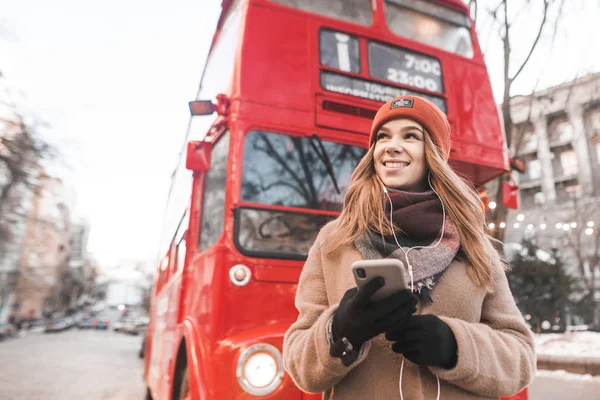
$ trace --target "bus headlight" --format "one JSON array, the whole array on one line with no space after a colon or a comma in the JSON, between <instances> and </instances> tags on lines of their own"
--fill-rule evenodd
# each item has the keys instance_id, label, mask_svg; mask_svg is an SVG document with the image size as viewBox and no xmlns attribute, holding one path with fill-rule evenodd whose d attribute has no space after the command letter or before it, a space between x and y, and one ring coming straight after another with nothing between
<instances>
[{"instance_id":1,"label":"bus headlight","mask_svg":"<svg viewBox=\"0 0 600 400\"><path fill-rule=\"evenodd\" d=\"M244 391L254 396L265 396L270 394L281 384L284 374L283 363L281 354L275 346L268 344L256 344L245 350L240 356L237 364L236 373L238 382Z\"/></svg>"}]
</instances>

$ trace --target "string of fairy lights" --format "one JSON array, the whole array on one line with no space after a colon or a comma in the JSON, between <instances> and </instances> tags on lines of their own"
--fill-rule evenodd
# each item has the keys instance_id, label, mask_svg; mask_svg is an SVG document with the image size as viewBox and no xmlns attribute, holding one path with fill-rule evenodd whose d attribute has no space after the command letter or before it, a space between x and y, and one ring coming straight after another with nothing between
<instances>
[{"instance_id":1,"label":"string of fairy lights","mask_svg":"<svg viewBox=\"0 0 600 400\"><path fill-rule=\"evenodd\" d=\"M525 217L524 214L518 214L516 218L517 222L514 222L513 228L520 229L522 225L526 230L533 231L536 226L531 223L524 224ZM554 225L557 230L561 230L565 232L568 232L578 227L578 222L558 222ZM594 232L594 228L595 224L593 220L589 220L586 224L584 232L587 236L591 236ZM548 224L546 222L542 222L538 225L540 230L545 230L548 228ZM488 224L488 228L492 230L496 229L496 224L492 222ZM503 229L506 228L506 223L503 221L498 224L499 229ZM488 206L492 210L496 208L496 202L490 202Z\"/></svg>"}]
</instances>

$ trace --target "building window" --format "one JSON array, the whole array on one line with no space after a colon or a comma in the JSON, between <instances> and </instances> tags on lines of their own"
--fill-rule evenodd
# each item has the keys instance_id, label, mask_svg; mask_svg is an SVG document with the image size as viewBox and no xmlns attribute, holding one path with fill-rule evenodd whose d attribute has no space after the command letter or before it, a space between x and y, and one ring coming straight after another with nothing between
<instances>
[{"instance_id":1,"label":"building window","mask_svg":"<svg viewBox=\"0 0 600 400\"><path fill-rule=\"evenodd\" d=\"M563 181L559 181L555 184L556 196L557 203L562 203L581 196L581 188L577 178L571 178Z\"/></svg>"},{"instance_id":2,"label":"building window","mask_svg":"<svg viewBox=\"0 0 600 400\"><path fill-rule=\"evenodd\" d=\"M565 188L565 192L566 192L568 197L571 198L577 198L581 197L581 187L578 183L574 185L566 186Z\"/></svg>"},{"instance_id":3,"label":"building window","mask_svg":"<svg viewBox=\"0 0 600 400\"><path fill-rule=\"evenodd\" d=\"M527 163L527 173L529 178L533 180L535 179L539 179L541 176L541 165L540 160L536 159L532 160Z\"/></svg>"},{"instance_id":4,"label":"building window","mask_svg":"<svg viewBox=\"0 0 600 400\"><path fill-rule=\"evenodd\" d=\"M558 123L557 129L559 136L558 140L561 142L565 142L573 140L574 135L573 130L571 123L567 121L564 121L559 124Z\"/></svg>"},{"instance_id":5,"label":"building window","mask_svg":"<svg viewBox=\"0 0 600 400\"><path fill-rule=\"evenodd\" d=\"M541 192L536 192L534 195L534 204L538 206L545 204L545 197L544 193L540 191Z\"/></svg>"},{"instance_id":6,"label":"building window","mask_svg":"<svg viewBox=\"0 0 600 400\"><path fill-rule=\"evenodd\" d=\"M522 209L530 209L540 205L536 202L540 199L538 193L541 193L541 189L538 185L534 187L531 187L520 190L520 205Z\"/></svg>"},{"instance_id":7,"label":"building window","mask_svg":"<svg viewBox=\"0 0 600 400\"><path fill-rule=\"evenodd\" d=\"M560 153L560 161L564 175L569 176L577 175L579 168L576 151L572 150L568 150Z\"/></svg>"},{"instance_id":8,"label":"building window","mask_svg":"<svg viewBox=\"0 0 600 400\"><path fill-rule=\"evenodd\" d=\"M528 134L528 135L524 140L524 147L523 151L528 151L526 152L533 151L537 151L538 147L538 136L534 133L532 132Z\"/></svg>"},{"instance_id":9,"label":"building window","mask_svg":"<svg viewBox=\"0 0 600 400\"><path fill-rule=\"evenodd\" d=\"M551 143L563 143L568 142L573 140L574 136L574 131L572 126L568 119L563 117L555 120L550 123L549 129L550 135L549 134Z\"/></svg>"},{"instance_id":10,"label":"building window","mask_svg":"<svg viewBox=\"0 0 600 400\"><path fill-rule=\"evenodd\" d=\"M534 130L534 126L530 123L526 122L526 123L519 124L514 128L513 133L513 143L515 143L517 147L515 150L515 154L525 154L537 151L538 147L538 136Z\"/></svg>"},{"instance_id":11,"label":"building window","mask_svg":"<svg viewBox=\"0 0 600 400\"><path fill-rule=\"evenodd\" d=\"M596 135L600 135L600 107L596 106L595 108L592 108L587 111L585 117L587 124L592 136Z\"/></svg>"}]
</instances>

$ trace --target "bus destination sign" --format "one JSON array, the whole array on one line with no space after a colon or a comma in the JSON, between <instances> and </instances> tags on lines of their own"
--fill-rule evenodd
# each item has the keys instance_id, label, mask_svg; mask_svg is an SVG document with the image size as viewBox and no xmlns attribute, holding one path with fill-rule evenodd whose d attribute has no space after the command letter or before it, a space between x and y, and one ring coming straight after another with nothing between
<instances>
[{"instance_id":1,"label":"bus destination sign","mask_svg":"<svg viewBox=\"0 0 600 400\"><path fill-rule=\"evenodd\" d=\"M405 95L409 95L420 96L432 102L439 107L442 111L447 112L446 103L442 98L421 93L414 91L381 84L326 71L321 71L321 85L325 90L329 91L353 96L382 102L386 102L395 97Z\"/></svg>"},{"instance_id":2,"label":"bus destination sign","mask_svg":"<svg viewBox=\"0 0 600 400\"><path fill-rule=\"evenodd\" d=\"M370 75L376 78L413 87L417 89L424 89L431 92L444 93L440 61L435 58L404 49L393 47L375 42L369 42L369 69Z\"/></svg>"}]
</instances>

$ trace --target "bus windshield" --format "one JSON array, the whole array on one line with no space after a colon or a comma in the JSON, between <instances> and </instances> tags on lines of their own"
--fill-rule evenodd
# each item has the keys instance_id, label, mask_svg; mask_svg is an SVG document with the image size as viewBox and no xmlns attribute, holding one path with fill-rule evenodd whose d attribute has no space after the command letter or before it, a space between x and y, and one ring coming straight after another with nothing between
<instances>
[{"instance_id":1,"label":"bus windshield","mask_svg":"<svg viewBox=\"0 0 600 400\"><path fill-rule=\"evenodd\" d=\"M351 22L365 26L370 26L372 23L372 17L371 0L329 0L325 1L305 0L272 0L273 2L305 11L310 12L332 18L339 19L346 21Z\"/></svg>"},{"instance_id":2,"label":"bus windshield","mask_svg":"<svg viewBox=\"0 0 600 400\"><path fill-rule=\"evenodd\" d=\"M470 32L470 24L466 14L432 2L423 0L386 0L385 14L388 25L393 32L400 36L470 58L474 56Z\"/></svg>"},{"instance_id":3,"label":"bus windshield","mask_svg":"<svg viewBox=\"0 0 600 400\"><path fill-rule=\"evenodd\" d=\"M293 136L256 130L248 133L244 141L244 149L241 199L245 202L316 210L341 211L344 195L348 188L352 172L367 150L362 147L320 140L317 136L309 137ZM262 208L242 207L237 211L236 226L236 241L241 251L248 254L287 258L305 258L320 228L334 217L309 213L305 210L289 211L270 210Z\"/></svg>"}]
</instances>

